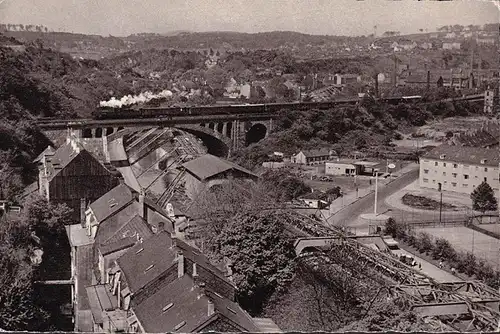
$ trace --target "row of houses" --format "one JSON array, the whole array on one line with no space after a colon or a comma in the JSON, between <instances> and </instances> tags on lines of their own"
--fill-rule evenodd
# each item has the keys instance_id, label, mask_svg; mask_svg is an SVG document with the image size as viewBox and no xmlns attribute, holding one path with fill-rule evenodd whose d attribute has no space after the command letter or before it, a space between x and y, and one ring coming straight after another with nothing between
<instances>
[{"instance_id":1,"label":"row of houses","mask_svg":"<svg viewBox=\"0 0 500 334\"><path fill-rule=\"evenodd\" d=\"M231 268L226 264L214 265L194 246L184 241L180 228L188 222L186 215L168 204L166 208L161 207L152 199L128 186L114 169L104 163L105 149L94 142L93 146L75 138L68 138L67 142L57 149L49 147L36 159L40 166L39 181L26 189L25 196L37 191L52 202L68 204L73 210L72 221L65 227L71 247L73 287L72 298L76 331L89 332L117 331L150 333L165 332L199 332L203 331L260 332L265 330L280 331L270 319L253 319L235 301L236 288L231 279ZM210 187L220 184L228 177L237 177L255 179L256 175L236 165L213 156L208 155L190 161L183 166L187 174L186 189L195 192L204 185Z\"/></svg>"}]
</instances>

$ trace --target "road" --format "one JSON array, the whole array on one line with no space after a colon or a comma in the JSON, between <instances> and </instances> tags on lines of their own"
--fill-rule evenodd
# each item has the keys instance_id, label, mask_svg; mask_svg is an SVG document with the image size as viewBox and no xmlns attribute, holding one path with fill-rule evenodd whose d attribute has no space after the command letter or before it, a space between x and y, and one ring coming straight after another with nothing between
<instances>
[{"instance_id":1,"label":"road","mask_svg":"<svg viewBox=\"0 0 500 334\"><path fill-rule=\"evenodd\" d=\"M353 226L360 227L358 220L360 214L373 212L374 198L374 193L372 193L351 204L328 219L328 223L331 224L345 226ZM385 198L403 188L417 179L419 174L419 170L415 169L399 177L387 185L378 187L378 194L377 203L378 205L377 212L382 213L393 208L385 204ZM391 212L392 216L395 212Z\"/></svg>"},{"instance_id":2,"label":"road","mask_svg":"<svg viewBox=\"0 0 500 334\"><path fill-rule=\"evenodd\" d=\"M408 252L404 250L394 250L391 252L397 255L406 254L413 256L416 262L421 265L420 271L429 276L433 278L439 282L459 282L463 280L455 276L427 261L423 259L412 253ZM418 265L412 268L419 269Z\"/></svg>"},{"instance_id":3,"label":"road","mask_svg":"<svg viewBox=\"0 0 500 334\"><path fill-rule=\"evenodd\" d=\"M404 174L393 181L386 185L378 185L377 212L380 214L384 213L392 217L398 221L407 222L407 223L423 221L439 221L439 211L428 211L413 209L408 206L406 210L400 206L398 207L391 205L386 201L387 198L410 184L419 178L419 172L418 168ZM374 207L374 192L345 207L345 208L328 218L328 224L333 225L356 227L356 231L361 231L368 230L369 225L366 221L362 221L359 216L365 213L373 213ZM442 220L447 221L455 219L459 220L464 218L465 212L461 211L442 211Z\"/></svg>"}]
</instances>

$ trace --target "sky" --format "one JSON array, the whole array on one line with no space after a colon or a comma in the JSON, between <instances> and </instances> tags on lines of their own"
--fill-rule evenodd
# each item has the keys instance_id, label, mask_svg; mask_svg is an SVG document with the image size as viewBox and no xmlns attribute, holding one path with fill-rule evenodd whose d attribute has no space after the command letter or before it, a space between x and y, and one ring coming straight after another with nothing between
<instances>
[{"instance_id":1,"label":"sky","mask_svg":"<svg viewBox=\"0 0 500 334\"><path fill-rule=\"evenodd\" d=\"M403 34L418 32L420 28L434 31L438 27L455 24L468 25L500 22L500 9L491 2L500 0L456 0L452 1L382 0L177 0L0 0L0 23L30 24L47 26L50 30L92 34L122 36L141 32L164 33L180 30L197 31L220 31L257 32L282 30L321 35L368 35L374 32L374 25L378 36L388 30L399 31Z\"/></svg>"}]
</instances>

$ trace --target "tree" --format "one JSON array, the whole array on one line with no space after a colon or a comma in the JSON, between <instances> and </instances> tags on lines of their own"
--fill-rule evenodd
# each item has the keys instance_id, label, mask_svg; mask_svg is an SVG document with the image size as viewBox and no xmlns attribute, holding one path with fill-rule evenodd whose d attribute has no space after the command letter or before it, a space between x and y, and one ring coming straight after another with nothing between
<instances>
[{"instance_id":1,"label":"tree","mask_svg":"<svg viewBox=\"0 0 500 334\"><path fill-rule=\"evenodd\" d=\"M304 194L311 192L311 188L305 184L302 180L292 175L287 171L274 170L270 170L265 172L262 176L264 189L269 189L269 195L273 197L276 201L280 202L284 202L289 201L298 197Z\"/></svg>"},{"instance_id":2,"label":"tree","mask_svg":"<svg viewBox=\"0 0 500 334\"><path fill-rule=\"evenodd\" d=\"M494 192L490 185L484 180L471 194L470 196L473 202L473 210L479 211L483 213L487 211L492 211L497 210L498 206L497 200L496 200Z\"/></svg>"},{"instance_id":3,"label":"tree","mask_svg":"<svg viewBox=\"0 0 500 334\"><path fill-rule=\"evenodd\" d=\"M432 251L434 247L431 237L428 233L424 232L420 232L418 235L419 243L419 250L424 253L426 253Z\"/></svg>"},{"instance_id":4,"label":"tree","mask_svg":"<svg viewBox=\"0 0 500 334\"><path fill-rule=\"evenodd\" d=\"M284 289L293 276L293 260L295 256L293 248L293 239L287 236L283 220L289 219L286 215L277 211L268 211L251 214L239 214L228 224L224 228L221 234L211 241L219 249L219 256L229 258L232 264L233 278L234 282L238 288L238 298L243 307L252 313L259 313L263 303L275 289Z\"/></svg>"}]
</instances>

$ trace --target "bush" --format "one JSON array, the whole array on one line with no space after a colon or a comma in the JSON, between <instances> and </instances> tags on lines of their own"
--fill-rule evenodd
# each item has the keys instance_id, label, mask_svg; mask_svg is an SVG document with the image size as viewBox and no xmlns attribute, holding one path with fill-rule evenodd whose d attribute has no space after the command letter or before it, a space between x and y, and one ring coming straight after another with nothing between
<instances>
[{"instance_id":1,"label":"bush","mask_svg":"<svg viewBox=\"0 0 500 334\"><path fill-rule=\"evenodd\" d=\"M419 248L420 252L425 253L431 252L434 248L431 237L428 233L422 232L421 231L418 235L419 243Z\"/></svg>"},{"instance_id":2,"label":"bush","mask_svg":"<svg viewBox=\"0 0 500 334\"><path fill-rule=\"evenodd\" d=\"M449 241L443 238L439 238L435 240L435 246L433 250L433 255L434 259L442 258L444 259L453 261L456 257L456 252L449 242Z\"/></svg>"}]
</instances>

